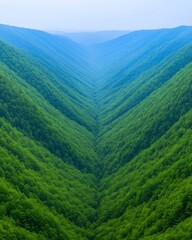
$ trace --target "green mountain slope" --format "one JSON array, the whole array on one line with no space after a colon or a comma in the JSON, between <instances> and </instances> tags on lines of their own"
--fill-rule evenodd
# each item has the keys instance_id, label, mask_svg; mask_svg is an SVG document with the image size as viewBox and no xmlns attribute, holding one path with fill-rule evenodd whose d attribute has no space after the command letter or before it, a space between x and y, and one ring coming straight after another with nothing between
<instances>
[{"instance_id":1,"label":"green mountain slope","mask_svg":"<svg viewBox=\"0 0 192 240\"><path fill-rule=\"evenodd\" d=\"M191 239L191 219L192 209L191 196L192 192L191 183L192 166L191 159L191 110L186 114L163 136L150 147L138 154L131 162L111 176L102 180L102 187L103 193L99 213L100 219L98 220L97 239Z\"/></svg>"},{"instance_id":2,"label":"green mountain slope","mask_svg":"<svg viewBox=\"0 0 192 240\"><path fill-rule=\"evenodd\" d=\"M123 239L138 240L183 239L188 240L192 239L192 206L191 202L192 192L191 134L192 94L192 27L185 27L148 31L137 31L105 43L87 47L76 44L66 38L38 31L0 25L0 176L0 239Z\"/></svg>"},{"instance_id":3,"label":"green mountain slope","mask_svg":"<svg viewBox=\"0 0 192 240\"><path fill-rule=\"evenodd\" d=\"M39 144L26 137L1 118L1 135L0 142L1 148L0 152L1 156L1 183L0 187L1 201L0 209L1 219L1 233L2 239L19 239L23 236L26 239L87 239L86 236L90 233L84 231L83 228L88 227L94 219L95 210L94 209L96 204L95 197L96 194L94 186L95 182L94 176L83 173L63 161L52 154Z\"/></svg>"},{"instance_id":4,"label":"green mountain slope","mask_svg":"<svg viewBox=\"0 0 192 240\"><path fill-rule=\"evenodd\" d=\"M1 43L1 63L2 95L1 99L3 106L1 116L9 120L13 126L17 127L29 136L40 142L45 146L53 153L60 157L64 158L68 161L72 162L80 168L95 162L96 158L95 153L92 151L93 139L92 133L86 129L86 124L88 127L89 121L94 126L94 122L91 118L90 109L84 109L73 101L79 101L73 99L67 92L64 88L67 84L59 79L55 79L59 82L60 86L57 86L54 82L54 78L48 76L42 66L42 71L40 66L36 67L34 63L24 55L13 48ZM81 113L84 117L84 122L86 122L86 114L88 119L84 126L81 120ZM89 158L89 160L84 162L86 164L81 163L83 159ZM74 99L77 94L73 93ZM87 102L91 103L88 97ZM78 112L76 109L78 106ZM78 157L80 155L83 157Z\"/></svg>"},{"instance_id":5,"label":"green mountain slope","mask_svg":"<svg viewBox=\"0 0 192 240\"><path fill-rule=\"evenodd\" d=\"M101 200L100 216L102 222L108 222L104 224L104 229L115 229L119 221L122 231L117 233L118 238L123 239L123 236L129 236L129 239L145 239L144 236L148 236L155 234L159 235L191 216L191 188L190 184L191 180L191 163L190 158L191 152L190 148L191 120L191 109L192 103L188 94L191 92L191 85L192 73L191 64L182 70L179 74L163 87L157 91L148 99L141 104L142 109L147 109L144 115L141 109L142 115L135 117L134 110L132 113L134 117L134 131L130 129L130 124L126 124L129 130L124 129L121 136L124 141L122 152L118 155L114 154L114 161L116 160L122 166L117 172L103 179L101 185L101 190L103 193ZM136 130L140 137L139 139L134 136ZM121 161L131 161L126 164ZM156 235L148 239L155 239ZM183 79L185 79L185 85L183 85ZM185 94L181 94L185 88ZM114 233L112 230L109 235ZM164 239L170 239L164 236ZM183 105L186 105L186 110Z\"/></svg>"},{"instance_id":6,"label":"green mountain slope","mask_svg":"<svg viewBox=\"0 0 192 240\"><path fill-rule=\"evenodd\" d=\"M60 53L61 57L57 57L47 46L47 55L43 55L38 45L42 39L38 36L39 32L31 31L37 40L32 52L26 50L32 42L27 29L25 35L19 33L20 29L15 29L13 34L11 28L7 27L6 32L14 42L10 41L3 36L0 45L0 90L1 96L0 100L1 142L1 209L1 233L2 239L18 239L22 237L26 239L85 239L94 234L89 230L91 224L95 219L95 209L97 205L96 190L96 179L92 172L96 171L98 158L94 150L95 140L93 133L95 129L95 104L91 94L92 90L91 75L89 68L83 67L86 63L83 53L78 52L71 47L71 51L75 51L72 56L78 58L80 68L74 67L77 63L66 57L64 53ZM26 44L19 47L16 43L21 43L23 38ZM46 52L46 47L42 44L43 51ZM62 60L62 54L68 61ZM18 33L18 39L14 36ZM67 65L65 70L62 66ZM44 36L48 34L40 33ZM61 66L58 65L61 60ZM65 41L61 44L65 45Z\"/></svg>"}]
</instances>

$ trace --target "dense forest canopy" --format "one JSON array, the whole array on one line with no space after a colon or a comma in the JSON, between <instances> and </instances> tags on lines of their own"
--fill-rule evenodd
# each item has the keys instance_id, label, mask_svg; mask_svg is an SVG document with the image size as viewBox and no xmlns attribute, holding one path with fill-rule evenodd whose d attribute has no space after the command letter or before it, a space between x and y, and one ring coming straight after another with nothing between
<instances>
[{"instance_id":1,"label":"dense forest canopy","mask_svg":"<svg viewBox=\"0 0 192 240\"><path fill-rule=\"evenodd\" d=\"M59 240L63 239L114 240L126 239L131 240L168 240L173 239L192 240L192 235L192 111L192 27L180 27L171 29L136 31L104 43L86 46L78 44L64 37L39 31L0 25L0 239Z\"/></svg>"}]
</instances>

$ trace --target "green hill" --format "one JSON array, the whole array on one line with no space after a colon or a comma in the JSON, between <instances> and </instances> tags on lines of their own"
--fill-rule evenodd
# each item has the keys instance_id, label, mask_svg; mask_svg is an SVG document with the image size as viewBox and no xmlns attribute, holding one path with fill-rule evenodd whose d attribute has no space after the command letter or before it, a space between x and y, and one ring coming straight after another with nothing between
<instances>
[{"instance_id":1,"label":"green hill","mask_svg":"<svg viewBox=\"0 0 192 240\"><path fill-rule=\"evenodd\" d=\"M0 239L59 239L95 239L162 240L179 239L188 240L192 239L192 162L191 158L192 94L192 27L132 32L117 39L101 44L86 47L75 43L66 38L39 31L0 25L0 177Z\"/></svg>"}]
</instances>

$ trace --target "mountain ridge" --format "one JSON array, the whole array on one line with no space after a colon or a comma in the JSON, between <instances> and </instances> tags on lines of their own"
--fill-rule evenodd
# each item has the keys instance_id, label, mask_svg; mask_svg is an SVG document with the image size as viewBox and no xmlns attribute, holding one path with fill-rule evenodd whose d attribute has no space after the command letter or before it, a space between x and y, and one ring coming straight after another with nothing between
<instances>
[{"instance_id":1,"label":"mountain ridge","mask_svg":"<svg viewBox=\"0 0 192 240\"><path fill-rule=\"evenodd\" d=\"M100 44L104 42L108 41L112 39L115 39L123 35L127 34L132 31L114 31L110 30L112 31L92 31L88 32L84 31L72 32L59 32L55 31L49 32L56 35L67 37L77 43L87 46L89 45Z\"/></svg>"}]
</instances>

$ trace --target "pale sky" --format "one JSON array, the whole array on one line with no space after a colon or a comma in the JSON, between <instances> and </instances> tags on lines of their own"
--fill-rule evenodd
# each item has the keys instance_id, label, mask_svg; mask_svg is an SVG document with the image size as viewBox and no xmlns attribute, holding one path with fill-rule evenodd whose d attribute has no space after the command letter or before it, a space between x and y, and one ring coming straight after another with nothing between
<instances>
[{"instance_id":1,"label":"pale sky","mask_svg":"<svg viewBox=\"0 0 192 240\"><path fill-rule=\"evenodd\" d=\"M10 25L46 30L69 31L87 31L110 30L128 30L153 29L174 27L184 25L192 26L192 0L0 0L0 23Z\"/></svg>"}]
</instances>

